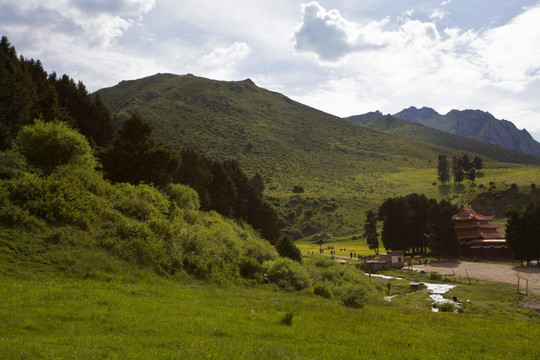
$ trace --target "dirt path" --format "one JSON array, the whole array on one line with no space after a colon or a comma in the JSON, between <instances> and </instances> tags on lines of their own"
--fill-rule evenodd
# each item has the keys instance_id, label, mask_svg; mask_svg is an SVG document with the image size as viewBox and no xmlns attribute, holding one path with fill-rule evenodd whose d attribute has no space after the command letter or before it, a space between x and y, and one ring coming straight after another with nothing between
<instances>
[{"instance_id":1,"label":"dirt path","mask_svg":"<svg viewBox=\"0 0 540 360\"><path fill-rule=\"evenodd\" d=\"M467 279L467 273L470 278L512 284L517 286L518 276L520 279L520 286L525 292L525 279L527 279L529 292L540 295L540 267L536 266L532 267L524 267L502 264L494 264L470 262L446 262L446 263L423 265L417 265L413 267L423 269L427 272L433 271L442 274L452 274L452 270L458 278Z\"/></svg>"}]
</instances>

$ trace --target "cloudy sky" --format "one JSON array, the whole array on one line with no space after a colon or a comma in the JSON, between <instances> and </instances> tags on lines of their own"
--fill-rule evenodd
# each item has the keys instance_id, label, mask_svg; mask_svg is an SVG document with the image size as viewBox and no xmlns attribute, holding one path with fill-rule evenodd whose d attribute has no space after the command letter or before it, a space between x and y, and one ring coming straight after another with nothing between
<instances>
[{"instance_id":1,"label":"cloudy sky","mask_svg":"<svg viewBox=\"0 0 540 360\"><path fill-rule=\"evenodd\" d=\"M409 106L429 106L443 114L452 109L480 109L492 113L496 118L513 121L519 129L526 128L538 141L540 134L540 0L323 0L313 1L277 0L0 0L0 33L7 36L20 55L41 60L46 71L66 74L85 83L90 91L115 85L122 80L134 79L158 73L192 74L220 80L242 80L249 77L259 86L282 93L300 102L339 116L355 115L377 110L387 113L395 113Z\"/></svg>"}]
</instances>

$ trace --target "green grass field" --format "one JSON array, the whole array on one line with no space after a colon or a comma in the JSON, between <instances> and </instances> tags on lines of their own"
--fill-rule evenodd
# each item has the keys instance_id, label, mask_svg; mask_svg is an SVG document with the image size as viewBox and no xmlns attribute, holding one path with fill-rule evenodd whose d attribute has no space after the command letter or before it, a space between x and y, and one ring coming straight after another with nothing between
<instances>
[{"instance_id":1,"label":"green grass field","mask_svg":"<svg viewBox=\"0 0 540 360\"><path fill-rule=\"evenodd\" d=\"M33 245L29 243L21 260L3 261L0 268L0 358L5 359L324 359L332 358L415 359L537 359L540 355L537 339L540 335L540 315L520 307L521 295L516 295L513 286L475 281L470 284L461 284L447 295L470 300L463 313L434 313L430 311L428 294L424 291L411 292L406 281L392 280L392 302L373 302L360 309L347 308L334 299L324 299L309 292L285 292L272 285L236 285L231 283L219 286L183 278L167 279L118 260L99 250L87 249L85 256L67 249L56 249L40 261L30 261ZM288 313L292 320L289 325L282 323ZM387 282L373 277L371 281ZM72 271L64 268L70 263Z\"/></svg>"}]
</instances>

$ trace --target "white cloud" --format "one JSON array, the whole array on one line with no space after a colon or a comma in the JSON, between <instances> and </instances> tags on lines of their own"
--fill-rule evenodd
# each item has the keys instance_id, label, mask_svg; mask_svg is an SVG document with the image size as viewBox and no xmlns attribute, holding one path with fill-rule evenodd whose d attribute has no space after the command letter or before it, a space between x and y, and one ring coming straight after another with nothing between
<instances>
[{"instance_id":1,"label":"white cloud","mask_svg":"<svg viewBox=\"0 0 540 360\"><path fill-rule=\"evenodd\" d=\"M381 47L385 45L383 39L379 36L370 36L377 32L377 24L372 24L364 29L360 26L343 18L337 9L327 11L316 1L306 4L302 4L302 19L300 24L296 29L294 35L294 48L299 52L313 53L324 60L334 61L352 52Z\"/></svg>"},{"instance_id":2,"label":"white cloud","mask_svg":"<svg viewBox=\"0 0 540 360\"><path fill-rule=\"evenodd\" d=\"M218 48L214 50L209 54L203 56L199 59L198 64L202 72L207 76L218 79L232 80L234 76L238 62L246 58L251 52L251 48L246 43L240 42L236 42L227 48Z\"/></svg>"},{"instance_id":3,"label":"white cloud","mask_svg":"<svg viewBox=\"0 0 540 360\"><path fill-rule=\"evenodd\" d=\"M430 14L430 19L437 19L441 20L442 19L446 16L447 12L441 9L435 9L431 15Z\"/></svg>"},{"instance_id":4,"label":"white cloud","mask_svg":"<svg viewBox=\"0 0 540 360\"><path fill-rule=\"evenodd\" d=\"M540 6L528 9L509 23L503 26L486 31L475 41L470 44L477 52L485 67L485 76L490 82L494 86L517 93L524 91L530 83L540 80L540 48L537 43L540 38Z\"/></svg>"}]
</instances>

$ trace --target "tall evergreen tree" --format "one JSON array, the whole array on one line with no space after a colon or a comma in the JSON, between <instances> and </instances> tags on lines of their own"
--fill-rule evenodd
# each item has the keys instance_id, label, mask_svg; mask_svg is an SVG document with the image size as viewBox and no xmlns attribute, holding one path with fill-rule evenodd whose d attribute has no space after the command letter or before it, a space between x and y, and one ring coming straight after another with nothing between
<instances>
[{"instance_id":1,"label":"tall evergreen tree","mask_svg":"<svg viewBox=\"0 0 540 360\"><path fill-rule=\"evenodd\" d=\"M476 172L475 168L471 168L468 173L468 178L473 184L476 179Z\"/></svg>"},{"instance_id":2,"label":"tall evergreen tree","mask_svg":"<svg viewBox=\"0 0 540 360\"><path fill-rule=\"evenodd\" d=\"M477 170L481 170L483 167L483 161L480 157L476 156L475 156L473 160L473 167Z\"/></svg>"},{"instance_id":3,"label":"tall evergreen tree","mask_svg":"<svg viewBox=\"0 0 540 360\"><path fill-rule=\"evenodd\" d=\"M515 257L521 261L521 265L523 266L523 261L526 261L527 265L530 265L531 260L540 260L540 229L540 202L533 204L529 204L525 210L520 214L514 211L511 212L508 220L506 229L507 235L506 237L510 248Z\"/></svg>"},{"instance_id":4,"label":"tall evergreen tree","mask_svg":"<svg viewBox=\"0 0 540 360\"><path fill-rule=\"evenodd\" d=\"M300 263L302 262L302 256L300 251L289 236L285 235L279 241L275 246L280 256L289 258Z\"/></svg>"},{"instance_id":5,"label":"tall evergreen tree","mask_svg":"<svg viewBox=\"0 0 540 360\"><path fill-rule=\"evenodd\" d=\"M36 114L34 113L37 101L36 89L32 81L32 77L29 73L25 72L19 60L15 49L4 35L0 42L0 150L6 149L21 127L32 123Z\"/></svg>"},{"instance_id":6,"label":"tall evergreen tree","mask_svg":"<svg viewBox=\"0 0 540 360\"><path fill-rule=\"evenodd\" d=\"M160 187L164 187L171 183L179 170L181 163L181 157L168 146L161 143L155 143L151 137L152 125L136 113L124 120L123 125L112 145L107 148L100 153L100 158L107 178L114 182L128 182L134 184L144 182Z\"/></svg>"},{"instance_id":7,"label":"tall evergreen tree","mask_svg":"<svg viewBox=\"0 0 540 360\"><path fill-rule=\"evenodd\" d=\"M468 154L464 154L459 160L461 167L464 172L468 172L473 166L472 162L471 162L469 157Z\"/></svg>"},{"instance_id":8,"label":"tall evergreen tree","mask_svg":"<svg viewBox=\"0 0 540 360\"><path fill-rule=\"evenodd\" d=\"M457 157L453 156L452 161L452 174L454 178L454 185L459 184L463 181L464 176L463 169L461 163L461 162Z\"/></svg>"},{"instance_id":9,"label":"tall evergreen tree","mask_svg":"<svg viewBox=\"0 0 540 360\"><path fill-rule=\"evenodd\" d=\"M445 155L439 155L438 158L438 169L437 167L438 173L438 179L441 183L445 184L449 182L450 178L449 169L449 165Z\"/></svg>"},{"instance_id":10,"label":"tall evergreen tree","mask_svg":"<svg viewBox=\"0 0 540 360\"><path fill-rule=\"evenodd\" d=\"M366 219L364 223L363 230L363 236L366 240L369 249L374 250L376 255L380 254L379 253L379 244L377 228L377 214L373 210L369 210L365 212L366 216Z\"/></svg>"},{"instance_id":11,"label":"tall evergreen tree","mask_svg":"<svg viewBox=\"0 0 540 360\"><path fill-rule=\"evenodd\" d=\"M404 235L409 248L415 253L424 253L426 250L426 241L425 237L431 203L426 196L414 193L406 196L405 199L409 205L413 213L408 233Z\"/></svg>"},{"instance_id":12,"label":"tall evergreen tree","mask_svg":"<svg viewBox=\"0 0 540 360\"><path fill-rule=\"evenodd\" d=\"M404 197L386 199L379 208L378 213L378 219L383 221L381 240L386 250L407 250L409 246L407 239L403 236L409 232L410 226L414 213Z\"/></svg>"},{"instance_id":13,"label":"tall evergreen tree","mask_svg":"<svg viewBox=\"0 0 540 360\"><path fill-rule=\"evenodd\" d=\"M454 223L451 217L458 212L456 207L446 200L443 200L438 203L434 203L430 210L428 227L429 231L428 243L431 250L440 260L443 256L451 258L457 256L459 251L459 241L456 234Z\"/></svg>"}]
</instances>

